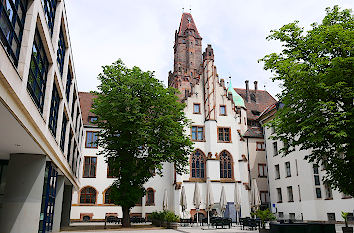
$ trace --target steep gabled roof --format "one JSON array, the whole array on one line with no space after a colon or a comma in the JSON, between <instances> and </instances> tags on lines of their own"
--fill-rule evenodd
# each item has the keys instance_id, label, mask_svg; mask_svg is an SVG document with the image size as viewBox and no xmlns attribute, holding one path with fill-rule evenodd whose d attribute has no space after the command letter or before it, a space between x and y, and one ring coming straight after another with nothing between
<instances>
[{"instance_id":1,"label":"steep gabled roof","mask_svg":"<svg viewBox=\"0 0 354 233\"><path fill-rule=\"evenodd\" d=\"M276 103L277 102L267 91L263 90L249 90L249 94L247 102L246 93L246 89L236 88L234 88L237 93L243 98L247 109L247 115L248 119L255 120L256 120L263 111L269 106ZM251 99L251 94L254 98ZM251 100L255 98L255 99L257 101Z\"/></svg>"},{"instance_id":2,"label":"steep gabled roof","mask_svg":"<svg viewBox=\"0 0 354 233\"><path fill-rule=\"evenodd\" d=\"M92 107L94 97L95 98L94 94L87 92L79 92L79 100L81 108L82 113L83 123L85 125L95 125L91 123L90 124L89 117L96 115L90 111Z\"/></svg>"},{"instance_id":3,"label":"steep gabled roof","mask_svg":"<svg viewBox=\"0 0 354 233\"><path fill-rule=\"evenodd\" d=\"M194 30L196 39L197 38L201 38L198 31L193 19L192 15L189 13L183 13L182 16L178 32L178 36L183 36L185 31L188 29Z\"/></svg>"}]
</instances>

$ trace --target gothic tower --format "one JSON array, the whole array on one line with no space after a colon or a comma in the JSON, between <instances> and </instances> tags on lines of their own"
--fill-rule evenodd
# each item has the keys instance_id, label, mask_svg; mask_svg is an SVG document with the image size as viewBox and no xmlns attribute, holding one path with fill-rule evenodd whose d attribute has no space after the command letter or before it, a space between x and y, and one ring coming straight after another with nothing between
<instances>
[{"instance_id":1,"label":"gothic tower","mask_svg":"<svg viewBox=\"0 0 354 233\"><path fill-rule=\"evenodd\" d=\"M169 71L168 85L177 88L181 93L178 97L183 97L190 94L191 90L195 83L199 82L200 77L202 68L201 66L202 62L202 39L198 32L192 16L190 13L183 13L178 31L176 30L175 34L174 53L174 68L173 72Z\"/></svg>"}]
</instances>

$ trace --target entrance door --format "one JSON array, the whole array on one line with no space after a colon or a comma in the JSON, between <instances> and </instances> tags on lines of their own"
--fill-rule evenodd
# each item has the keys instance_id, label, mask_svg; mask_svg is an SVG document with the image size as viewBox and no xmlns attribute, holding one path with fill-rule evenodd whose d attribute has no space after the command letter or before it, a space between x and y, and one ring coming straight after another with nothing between
<instances>
[{"instance_id":1,"label":"entrance door","mask_svg":"<svg viewBox=\"0 0 354 233\"><path fill-rule=\"evenodd\" d=\"M56 193L56 184L58 172L56 171L51 162L47 162L45 172L42 199L41 210L39 226L39 233L43 233L52 232L53 222L54 212L54 208Z\"/></svg>"}]
</instances>

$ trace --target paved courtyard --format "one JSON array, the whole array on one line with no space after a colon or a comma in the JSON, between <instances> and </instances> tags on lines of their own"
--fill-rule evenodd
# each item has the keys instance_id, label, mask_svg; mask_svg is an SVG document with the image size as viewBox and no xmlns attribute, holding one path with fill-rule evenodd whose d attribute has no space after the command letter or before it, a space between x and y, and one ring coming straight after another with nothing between
<instances>
[{"instance_id":1,"label":"paved courtyard","mask_svg":"<svg viewBox=\"0 0 354 233\"><path fill-rule=\"evenodd\" d=\"M103 223L99 223L74 223L67 229L60 232L65 233L85 233L96 232L115 233L119 232L140 233L143 231L147 231L149 233L179 233L177 232L184 233L212 233L216 232L221 233L241 233L245 232L250 233L258 233L258 230L241 230L241 226L234 226L230 229L216 229L212 228L208 229L206 226L202 227L196 227L198 226L190 227L180 227L176 230L159 228L160 227L154 227L150 225L134 224L132 228L122 228L118 225L111 224L106 228L115 228L113 229L103 229ZM336 227L336 233L342 233L341 227L345 225L337 224Z\"/></svg>"}]
</instances>

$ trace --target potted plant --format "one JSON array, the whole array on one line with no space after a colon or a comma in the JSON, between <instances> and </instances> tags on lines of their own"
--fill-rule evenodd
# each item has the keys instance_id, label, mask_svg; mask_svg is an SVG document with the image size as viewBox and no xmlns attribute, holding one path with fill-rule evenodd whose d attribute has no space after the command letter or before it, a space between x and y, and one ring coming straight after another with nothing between
<instances>
[{"instance_id":1,"label":"potted plant","mask_svg":"<svg viewBox=\"0 0 354 233\"><path fill-rule=\"evenodd\" d=\"M342 227L342 229L343 233L353 233L353 227L348 227L347 217L348 217L349 212L343 212L342 210L341 215L345 222L345 227Z\"/></svg>"},{"instance_id":2,"label":"potted plant","mask_svg":"<svg viewBox=\"0 0 354 233\"><path fill-rule=\"evenodd\" d=\"M253 214L258 217L261 221L261 227L259 229L259 233L266 233L270 232L270 229L265 229L265 223L268 221L274 220L276 219L275 216L271 213L269 209L265 209L267 210L258 210Z\"/></svg>"},{"instance_id":3,"label":"potted plant","mask_svg":"<svg viewBox=\"0 0 354 233\"><path fill-rule=\"evenodd\" d=\"M172 211L165 211L165 221L167 222L167 226L165 226L169 229L177 229L178 223L180 219L179 220L179 216L175 215Z\"/></svg>"}]
</instances>

